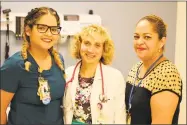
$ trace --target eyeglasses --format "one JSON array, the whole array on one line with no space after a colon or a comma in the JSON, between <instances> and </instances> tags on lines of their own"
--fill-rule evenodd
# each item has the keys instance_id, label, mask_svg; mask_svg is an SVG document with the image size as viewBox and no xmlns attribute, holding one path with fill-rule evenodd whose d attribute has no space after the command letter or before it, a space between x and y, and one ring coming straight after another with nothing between
<instances>
[{"instance_id":1,"label":"eyeglasses","mask_svg":"<svg viewBox=\"0 0 187 125\"><path fill-rule=\"evenodd\" d=\"M37 25L37 29L39 33L45 33L49 30L47 29L50 29L51 34L56 35L58 35L60 33L61 29L61 27L57 26L50 26L43 24L35 24L33 25Z\"/></svg>"}]
</instances>

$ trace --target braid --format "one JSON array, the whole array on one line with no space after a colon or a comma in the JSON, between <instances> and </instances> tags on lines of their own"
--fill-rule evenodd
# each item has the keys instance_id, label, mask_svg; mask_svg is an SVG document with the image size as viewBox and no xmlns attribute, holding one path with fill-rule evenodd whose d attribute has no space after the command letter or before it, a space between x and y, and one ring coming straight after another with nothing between
<instances>
[{"instance_id":1,"label":"braid","mask_svg":"<svg viewBox=\"0 0 187 125\"><path fill-rule=\"evenodd\" d=\"M54 57L54 59L59 68L64 72L65 68L64 70L64 66L61 60L59 53L52 47L51 50L52 54ZM64 74L64 78L66 78L65 72Z\"/></svg>"},{"instance_id":2,"label":"braid","mask_svg":"<svg viewBox=\"0 0 187 125\"><path fill-rule=\"evenodd\" d=\"M34 8L36 9L32 9L29 13L28 11L28 14L25 18L24 23L24 27L28 25L28 26L32 27L32 24L36 22L37 18L34 19L33 17L36 15L39 10L39 8Z\"/></svg>"},{"instance_id":3,"label":"braid","mask_svg":"<svg viewBox=\"0 0 187 125\"><path fill-rule=\"evenodd\" d=\"M24 32L23 35L23 39L24 41L22 47L21 54L23 59L26 60L25 63L25 70L29 71L29 69L31 65L32 64L28 61L27 60L27 51L29 47L29 43L26 39L26 36Z\"/></svg>"},{"instance_id":4,"label":"braid","mask_svg":"<svg viewBox=\"0 0 187 125\"><path fill-rule=\"evenodd\" d=\"M24 43L23 41L21 53L23 60L24 58L25 66L25 70L29 71L31 65L31 61L30 63L27 58L28 58L27 55L27 51L29 47L29 43L30 41L29 36L26 35L25 30L25 28L22 36ZM34 21L37 19L33 20L35 19L32 19L35 14L39 11L39 8L34 8L36 9L32 9L29 13L28 11L28 14L25 18L24 23L24 27L28 26L27 25L31 28Z\"/></svg>"}]
</instances>

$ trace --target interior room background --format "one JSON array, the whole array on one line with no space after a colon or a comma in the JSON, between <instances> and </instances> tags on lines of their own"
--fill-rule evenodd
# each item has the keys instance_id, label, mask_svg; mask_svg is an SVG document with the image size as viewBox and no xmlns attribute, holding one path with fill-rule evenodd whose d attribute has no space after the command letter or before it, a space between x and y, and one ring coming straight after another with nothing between
<instances>
[{"instance_id":1,"label":"interior room background","mask_svg":"<svg viewBox=\"0 0 187 125\"><path fill-rule=\"evenodd\" d=\"M89 10L93 10L93 13L99 15L102 20L102 25L106 27L109 31L111 35L115 45L115 57L112 66L120 70L126 79L128 73L134 63L135 64L139 60L136 55L133 48L133 34L137 21L142 17L149 14L154 14L159 16L167 23L168 27L166 47L165 55L174 63L176 64L182 77L184 86L183 89L183 100L181 106L179 121L180 125L186 123L186 3L182 2L127 2L1 2L1 9L11 9L11 13L27 13L33 8L42 6L46 6L54 8L58 13L63 14L88 14ZM71 58L68 48L69 44L68 42L63 44L58 44L58 51L64 56L65 62L65 67L75 64L75 60ZM16 40L14 32L10 32L10 50L9 54L10 56L21 49L22 41L20 40ZM3 64L4 60L6 36L6 31L1 31L1 65Z\"/></svg>"}]
</instances>

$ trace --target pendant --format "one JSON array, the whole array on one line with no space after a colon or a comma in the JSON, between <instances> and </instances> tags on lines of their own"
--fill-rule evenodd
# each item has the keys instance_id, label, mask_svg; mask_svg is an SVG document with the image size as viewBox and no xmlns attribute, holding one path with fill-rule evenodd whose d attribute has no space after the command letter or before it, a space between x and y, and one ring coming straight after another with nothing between
<instances>
[{"instance_id":1,"label":"pendant","mask_svg":"<svg viewBox=\"0 0 187 125\"><path fill-rule=\"evenodd\" d=\"M102 103L106 103L108 100L106 96L106 95L99 94L101 95L99 95L99 99Z\"/></svg>"},{"instance_id":2,"label":"pendant","mask_svg":"<svg viewBox=\"0 0 187 125\"><path fill-rule=\"evenodd\" d=\"M44 105L45 103L45 105L49 104L51 100L50 93L50 88L48 84L48 81L43 78L44 77L39 77L38 79L39 85L37 95L40 96L40 101L41 99Z\"/></svg>"},{"instance_id":3,"label":"pendant","mask_svg":"<svg viewBox=\"0 0 187 125\"><path fill-rule=\"evenodd\" d=\"M131 124L131 115L132 114L128 113L126 115L126 124Z\"/></svg>"}]
</instances>

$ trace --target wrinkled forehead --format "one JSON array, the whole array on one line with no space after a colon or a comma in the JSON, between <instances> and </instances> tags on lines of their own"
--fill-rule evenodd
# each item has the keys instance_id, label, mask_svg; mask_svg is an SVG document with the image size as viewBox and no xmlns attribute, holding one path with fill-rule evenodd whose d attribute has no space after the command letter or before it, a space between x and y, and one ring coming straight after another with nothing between
<instances>
[{"instance_id":1,"label":"wrinkled forehead","mask_svg":"<svg viewBox=\"0 0 187 125\"><path fill-rule=\"evenodd\" d=\"M100 43L104 43L106 40L107 39L105 34L99 32L95 32L91 31L93 32L82 32L81 37L83 41L95 42Z\"/></svg>"}]
</instances>

